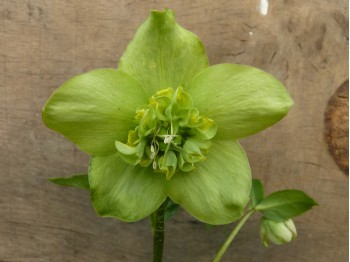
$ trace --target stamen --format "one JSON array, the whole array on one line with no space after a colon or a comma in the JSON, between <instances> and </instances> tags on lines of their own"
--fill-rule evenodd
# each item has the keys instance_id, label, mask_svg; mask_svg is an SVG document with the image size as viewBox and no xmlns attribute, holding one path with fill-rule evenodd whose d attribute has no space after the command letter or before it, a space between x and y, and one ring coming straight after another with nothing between
<instances>
[{"instance_id":1,"label":"stamen","mask_svg":"<svg viewBox=\"0 0 350 262\"><path fill-rule=\"evenodd\" d=\"M155 158L156 153L153 145L152 144L150 148L151 154L150 158L153 159Z\"/></svg>"},{"instance_id":2,"label":"stamen","mask_svg":"<svg viewBox=\"0 0 350 262\"><path fill-rule=\"evenodd\" d=\"M168 144L173 140L174 136L175 135L165 135L164 139L164 143L167 144Z\"/></svg>"}]
</instances>

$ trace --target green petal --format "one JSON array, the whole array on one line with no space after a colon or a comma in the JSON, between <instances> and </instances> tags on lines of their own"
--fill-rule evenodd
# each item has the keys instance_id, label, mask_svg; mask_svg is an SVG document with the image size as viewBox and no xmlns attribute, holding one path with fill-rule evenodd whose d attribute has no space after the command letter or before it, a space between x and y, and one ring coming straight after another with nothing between
<instances>
[{"instance_id":1,"label":"green petal","mask_svg":"<svg viewBox=\"0 0 350 262\"><path fill-rule=\"evenodd\" d=\"M89 182L91 190L91 198L96 212L101 216L111 216L127 222L131 222L139 220L149 215L153 212L163 203L167 196L165 190L162 178L163 174L155 173L152 168L145 168L138 166L133 166L125 163L117 154L107 156L92 157L89 170Z\"/></svg>"},{"instance_id":2,"label":"green petal","mask_svg":"<svg viewBox=\"0 0 350 262\"><path fill-rule=\"evenodd\" d=\"M206 160L201 163L197 163L195 171L188 173L184 173L180 172L175 174L172 179L166 182L167 191L170 198L176 203L182 206L192 215L203 222L214 225L231 223L241 217L243 210L249 199L251 183L251 174L248 161L243 150L237 142L228 140L214 140L212 145L209 150Z\"/></svg>"},{"instance_id":3,"label":"green petal","mask_svg":"<svg viewBox=\"0 0 350 262\"><path fill-rule=\"evenodd\" d=\"M119 69L130 74L140 81L145 87L149 96L153 95L156 91L170 87L176 88L180 86L186 87L188 83L195 75L208 66L208 60L203 45L196 35L178 25L175 20L173 10L166 10L164 11L152 11L147 20L141 25L132 41L127 48L120 60Z\"/></svg>"},{"instance_id":4,"label":"green petal","mask_svg":"<svg viewBox=\"0 0 350 262\"><path fill-rule=\"evenodd\" d=\"M46 104L43 110L43 122L50 128L61 133L73 142L82 150L93 155L105 155L115 153L115 140L124 141L127 139L128 131L135 128L134 119L136 108L141 104L147 103L147 98L141 85L132 77L127 74L114 69L98 69L74 77L66 82L55 91Z\"/></svg>"},{"instance_id":5,"label":"green petal","mask_svg":"<svg viewBox=\"0 0 350 262\"><path fill-rule=\"evenodd\" d=\"M282 84L271 75L259 69L243 65L227 64L220 64L206 69L196 76L190 84L188 92L192 97L194 102L194 106L199 109L200 113L214 120L218 127L217 136L224 138L241 138L253 134L266 128L272 125L284 117L293 104L292 100Z\"/></svg>"}]
</instances>

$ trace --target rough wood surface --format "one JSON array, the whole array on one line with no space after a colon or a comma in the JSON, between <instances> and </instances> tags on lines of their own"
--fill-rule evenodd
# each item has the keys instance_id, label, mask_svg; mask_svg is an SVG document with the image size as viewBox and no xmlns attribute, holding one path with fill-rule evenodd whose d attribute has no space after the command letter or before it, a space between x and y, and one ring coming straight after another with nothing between
<instances>
[{"instance_id":1,"label":"rough wood surface","mask_svg":"<svg viewBox=\"0 0 350 262\"><path fill-rule=\"evenodd\" d=\"M139 25L147 16L150 9L161 9L166 6L176 10L178 22L198 35L206 46L211 64L227 62L247 64L261 68L273 74L285 84L295 101L295 105L288 116L276 126L242 141L249 158L254 176L263 180L269 192L279 189L296 188L304 190L317 200L320 206L296 220L299 236L292 244L265 249L258 241L258 216L254 216L243 229L222 261L288 261L348 262L348 178L338 167L328 152L324 136L324 113L329 99L335 91L348 77L348 2L344 0L330 1L298 0L271 1L266 16L259 14L259 1L218 0L169 1L83 0L66 1L58 0L1 0L0 5L0 180L1 187L0 210L0 261L44 261L151 261L152 249L151 231L147 219L130 225L113 219L96 217L87 193L74 189L57 187L47 182L48 177L63 176L87 170L88 158L61 136L44 127L41 120L41 109L49 96L60 84L73 75L96 68L117 66L118 60ZM166 224L165 261L183 262L210 261L231 229L232 225L207 229L182 211Z\"/></svg>"}]
</instances>

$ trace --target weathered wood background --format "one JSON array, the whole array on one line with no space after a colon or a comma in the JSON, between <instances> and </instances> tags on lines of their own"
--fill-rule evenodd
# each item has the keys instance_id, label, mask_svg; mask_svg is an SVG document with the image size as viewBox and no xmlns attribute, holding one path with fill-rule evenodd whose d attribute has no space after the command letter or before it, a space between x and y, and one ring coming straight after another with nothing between
<instances>
[{"instance_id":1,"label":"weathered wood background","mask_svg":"<svg viewBox=\"0 0 350 262\"><path fill-rule=\"evenodd\" d=\"M97 217L91 206L88 193L76 189L56 187L48 182L46 178L87 171L88 158L63 137L45 128L41 120L41 110L49 95L64 81L74 75L96 68L117 66L119 58L141 22L145 20L150 9L174 8L178 22L196 33L205 44L211 64L227 62L247 64L261 68L273 74L285 84L295 101L295 105L288 116L276 126L242 141L250 160L254 176L263 180L269 192L280 189L297 188L304 190L317 200L320 206L296 220L299 236L292 244L265 249L259 242L258 225L259 217L255 216L244 228L225 257L224 261L320 261L348 261L348 177L337 165L329 153L324 136L325 131L324 116L329 98L348 77L348 1L291 0L271 1L267 15L260 15L258 0L241 1L235 0L150 1L102 0L87 1L83 0L0 0L0 180L0 261L151 261L152 252L151 233L147 219L130 225L116 220ZM166 224L165 261L210 261L233 225L207 229L182 211ZM342 121L348 121L346 109Z\"/></svg>"}]
</instances>

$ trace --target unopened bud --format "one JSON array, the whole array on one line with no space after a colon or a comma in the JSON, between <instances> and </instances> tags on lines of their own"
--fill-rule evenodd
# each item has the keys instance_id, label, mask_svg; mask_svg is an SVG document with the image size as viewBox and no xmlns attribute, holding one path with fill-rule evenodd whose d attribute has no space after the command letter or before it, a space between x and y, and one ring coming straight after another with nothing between
<instances>
[{"instance_id":1,"label":"unopened bud","mask_svg":"<svg viewBox=\"0 0 350 262\"><path fill-rule=\"evenodd\" d=\"M296 238L297 234L296 229L294 223L291 219L281 222L275 222L264 217L261 219L260 228L260 234L261 240L265 247L269 247L269 242L279 245L291 242L292 240Z\"/></svg>"}]
</instances>

